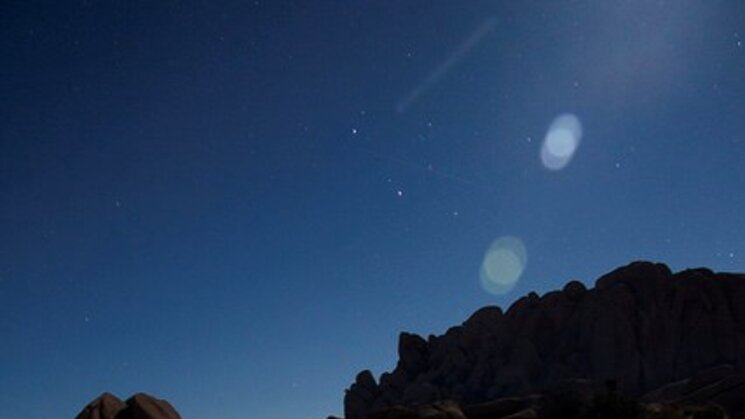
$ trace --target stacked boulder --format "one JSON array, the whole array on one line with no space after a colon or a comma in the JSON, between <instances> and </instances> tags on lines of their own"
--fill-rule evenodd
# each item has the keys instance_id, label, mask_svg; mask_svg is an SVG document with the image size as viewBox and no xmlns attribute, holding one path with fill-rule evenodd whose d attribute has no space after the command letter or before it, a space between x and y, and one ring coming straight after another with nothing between
<instances>
[{"instance_id":1,"label":"stacked boulder","mask_svg":"<svg viewBox=\"0 0 745 419\"><path fill-rule=\"evenodd\" d=\"M395 406L423 406L449 399L462 406L479 404L506 397L521 397L545 391L569 380L585 380L596 383L613 383L622 394L639 397L649 393L651 398L674 394L679 398L693 390L681 383L706 370L729 376L730 397L745 397L738 381L745 371L745 275L712 272L707 269L694 269L673 273L662 263L636 262L602 276L590 290L578 281L569 282L563 289L538 296L535 292L519 299L505 313L498 307L486 307L477 311L461 325L451 328L444 335L425 338L402 332L398 347L399 360L395 370L382 374L378 383L369 371L362 371L345 394L345 419L366 419Z\"/></svg>"},{"instance_id":2,"label":"stacked boulder","mask_svg":"<svg viewBox=\"0 0 745 419\"><path fill-rule=\"evenodd\" d=\"M180 415L174 409L171 404L164 400L160 400L143 393L137 393L125 402L110 393L105 393L100 396L88 404L76 417L76 419L181 419Z\"/></svg>"}]
</instances>

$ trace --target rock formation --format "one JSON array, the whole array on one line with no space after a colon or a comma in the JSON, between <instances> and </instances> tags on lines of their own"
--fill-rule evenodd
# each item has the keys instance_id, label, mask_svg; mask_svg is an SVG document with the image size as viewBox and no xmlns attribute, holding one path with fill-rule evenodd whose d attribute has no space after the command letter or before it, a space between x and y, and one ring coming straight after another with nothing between
<instances>
[{"instance_id":1,"label":"rock formation","mask_svg":"<svg viewBox=\"0 0 745 419\"><path fill-rule=\"evenodd\" d=\"M110 393L105 393L100 396L88 404L76 417L76 419L182 419L176 411L167 401L157 399L144 393L137 393L125 402L122 401Z\"/></svg>"},{"instance_id":2,"label":"rock formation","mask_svg":"<svg viewBox=\"0 0 745 419\"><path fill-rule=\"evenodd\" d=\"M380 417L419 417L413 409L432 409L432 417L454 418L479 416L467 407L503 400L502 407L512 403L522 408L506 409L519 417L536 417L536 401L531 394L545 394L567 382L612 383L619 393L649 402L715 402L734 413L745 409L745 376L745 275L718 273L705 269L694 269L673 273L663 264L636 262L602 276L590 290L578 281L569 282L563 289L540 296L533 293L519 299L504 313L499 307L486 307L477 311L461 325L451 328L443 335L424 338L413 334L401 333L398 346L399 362L393 371L382 374L378 383L369 371L362 371L345 394L345 419L372 419ZM449 402L462 407L458 414ZM483 417L497 418L505 415L491 414ZM586 394L598 396L597 389Z\"/></svg>"}]
</instances>

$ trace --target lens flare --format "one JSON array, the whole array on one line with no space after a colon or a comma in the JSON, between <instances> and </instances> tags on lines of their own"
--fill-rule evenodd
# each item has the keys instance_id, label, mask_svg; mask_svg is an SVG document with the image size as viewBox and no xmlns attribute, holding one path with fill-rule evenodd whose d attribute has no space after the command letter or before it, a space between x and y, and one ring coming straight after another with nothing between
<instances>
[{"instance_id":1,"label":"lens flare","mask_svg":"<svg viewBox=\"0 0 745 419\"><path fill-rule=\"evenodd\" d=\"M560 170L564 168L568 165L575 153L582 137L582 126L578 117L572 114L564 114L555 118L549 128L540 151L541 160L544 166L551 170Z\"/></svg>"},{"instance_id":2,"label":"lens flare","mask_svg":"<svg viewBox=\"0 0 745 419\"><path fill-rule=\"evenodd\" d=\"M524 271L527 261L527 251L522 241L518 238L511 236L504 236L497 239L493 242L485 253L480 272L480 278L481 284L484 290L492 294L499 295L505 294L512 290Z\"/></svg>"}]
</instances>

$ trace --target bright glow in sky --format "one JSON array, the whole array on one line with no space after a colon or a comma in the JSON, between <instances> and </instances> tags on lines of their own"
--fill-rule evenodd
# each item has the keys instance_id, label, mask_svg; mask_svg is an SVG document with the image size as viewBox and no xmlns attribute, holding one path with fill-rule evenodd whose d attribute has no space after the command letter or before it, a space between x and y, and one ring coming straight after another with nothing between
<instances>
[{"instance_id":1,"label":"bright glow in sky","mask_svg":"<svg viewBox=\"0 0 745 419\"><path fill-rule=\"evenodd\" d=\"M582 136L582 126L580 121L574 114L564 114L555 118L549 128L541 148L540 155L543 165L550 170L560 170L565 168L571 161L579 146Z\"/></svg>"},{"instance_id":2,"label":"bright glow in sky","mask_svg":"<svg viewBox=\"0 0 745 419\"><path fill-rule=\"evenodd\" d=\"M497 238L485 253L480 272L480 278L482 286L486 291L492 294L499 295L505 294L512 290L521 276L527 264L527 251L523 243L519 238L508 236Z\"/></svg>"}]
</instances>

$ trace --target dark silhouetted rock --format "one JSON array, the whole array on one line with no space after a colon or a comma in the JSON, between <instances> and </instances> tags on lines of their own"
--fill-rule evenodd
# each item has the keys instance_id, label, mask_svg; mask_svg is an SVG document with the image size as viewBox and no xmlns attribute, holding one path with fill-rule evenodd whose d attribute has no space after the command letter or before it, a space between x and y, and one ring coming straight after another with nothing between
<instances>
[{"instance_id":1,"label":"dark silhouetted rock","mask_svg":"<svg viewBox=\"0 0 745 419\"><path fill-rule=\"evenodd\" d=\"M500 418L511 415L516 414L532 407L538 402L538 398L534 397L524 397L522 398L508 398L498 399L493 401L464 407L463 411L468 419L481 419Z\"/></svg>"},{"instance_id":2,"label":"dark silhouetted rock","mask_svg":"<svg viewBox=\"0 0 745 419\"><path fill-rule=\"evenodd\" d=\"M180 419L179 415L167 401L156 399L143 393L137 393L129 399L127 401L128 408L124 411L129 411L130 416L126 419Z\"/></svg>"},{"instance_id":3,"label":"dark silhouetted rock","mask_svg":"<svg viewBox=\"0 0 745 419\"><path fill-rule=\"evenodd\" d=\"M125 403L110 393L105 393L100 396L88 404L76 417L76 419L115 419L119 413L127 407Z\"/></svg>"},{"instance_id":4,"label":"dark silhouetted rock","mask_svg":"<svg viewBox=\"0 0 745 419\"><path fill-rule=\"evenodd\" d=\"M427 366L427 354L428 356L427 342L418 335L406 333L401 333L399 339L398 353L399 355L399 363L398 367L412 375L416 375L425 370Z\"/></svg>"},{"instance_id":5,"label":"dark silhouetted rock","mask_svg":"<svg viewBox=\"0 0 745 419\"><path fill-rule=\"evenodd\" d=\"M86 406L76 417L76 419L182 419L176 411L167 401L158 399L143 393L137 393L125 402L108 393L104 393Z\"/></svg>"},{"instance_id":6,"label":"dark silhouetted rock","mask_svg":"<svg viewBox=\"0 0 745 419\"><path fill-rule=\"evenodd\" d=\"M602 387L584 380L563 382L559 387L548 390L544 394L509 398L503 398L475 405L464 405L452 400L445 400L422 404L408 405L398 404L373 410L368 413L367 419L728 419L727 413L728 405L708 400L703 402L689 401L679 401L672 403L644 402L625 395L616 390L610 382Z\"/></svg>"},{"instance_id":7,"label":"dark silhouetted rock","mask_svg":"<svg viewBox=\"0 0 745 419\"><path fill-rule=\"evenodd\" d=\"M406 407L399 405L392 406L384 408L371 412L369 416L370 419L464 419L470 419L470 417L466 417L457 403L449 400L412 407Z\"/></svg>"},{"instance_id":8,"label":"dark silhouetted rock","mask_svg":"<svg viewBox=\"0 0 745 419\"><path fill-rule=\"evenodd\" d=\"M732 411L740 408L735 401L745 399L745 350L745 275L717 273L707 269L691 269L676 273L660 263L636 262L604 275L589 289L579 281L570 281L562 289L540 296L533 292L519 299L504 312L498 307L485 307L478 310L461 325L451 328L444 335L425 338L402 332L399 341L399 362L393 371L383 374L378 385L369 371L357 378L345 397L346 419L367 419L370 413L396 407L398 413L408 418L406 409L448 399L458 403L470 418L468 408L508 397L526 397L532 394L541 394L565 382L590 382L579 405L588 405L587 394L594 394L596 383L611 383L622 394L632 397L645 395L644 402L672 400L700 403L714 401ZM509 412L516 417L540 417L540 409L531 404Z\"/></svg>"}]
</instances>

